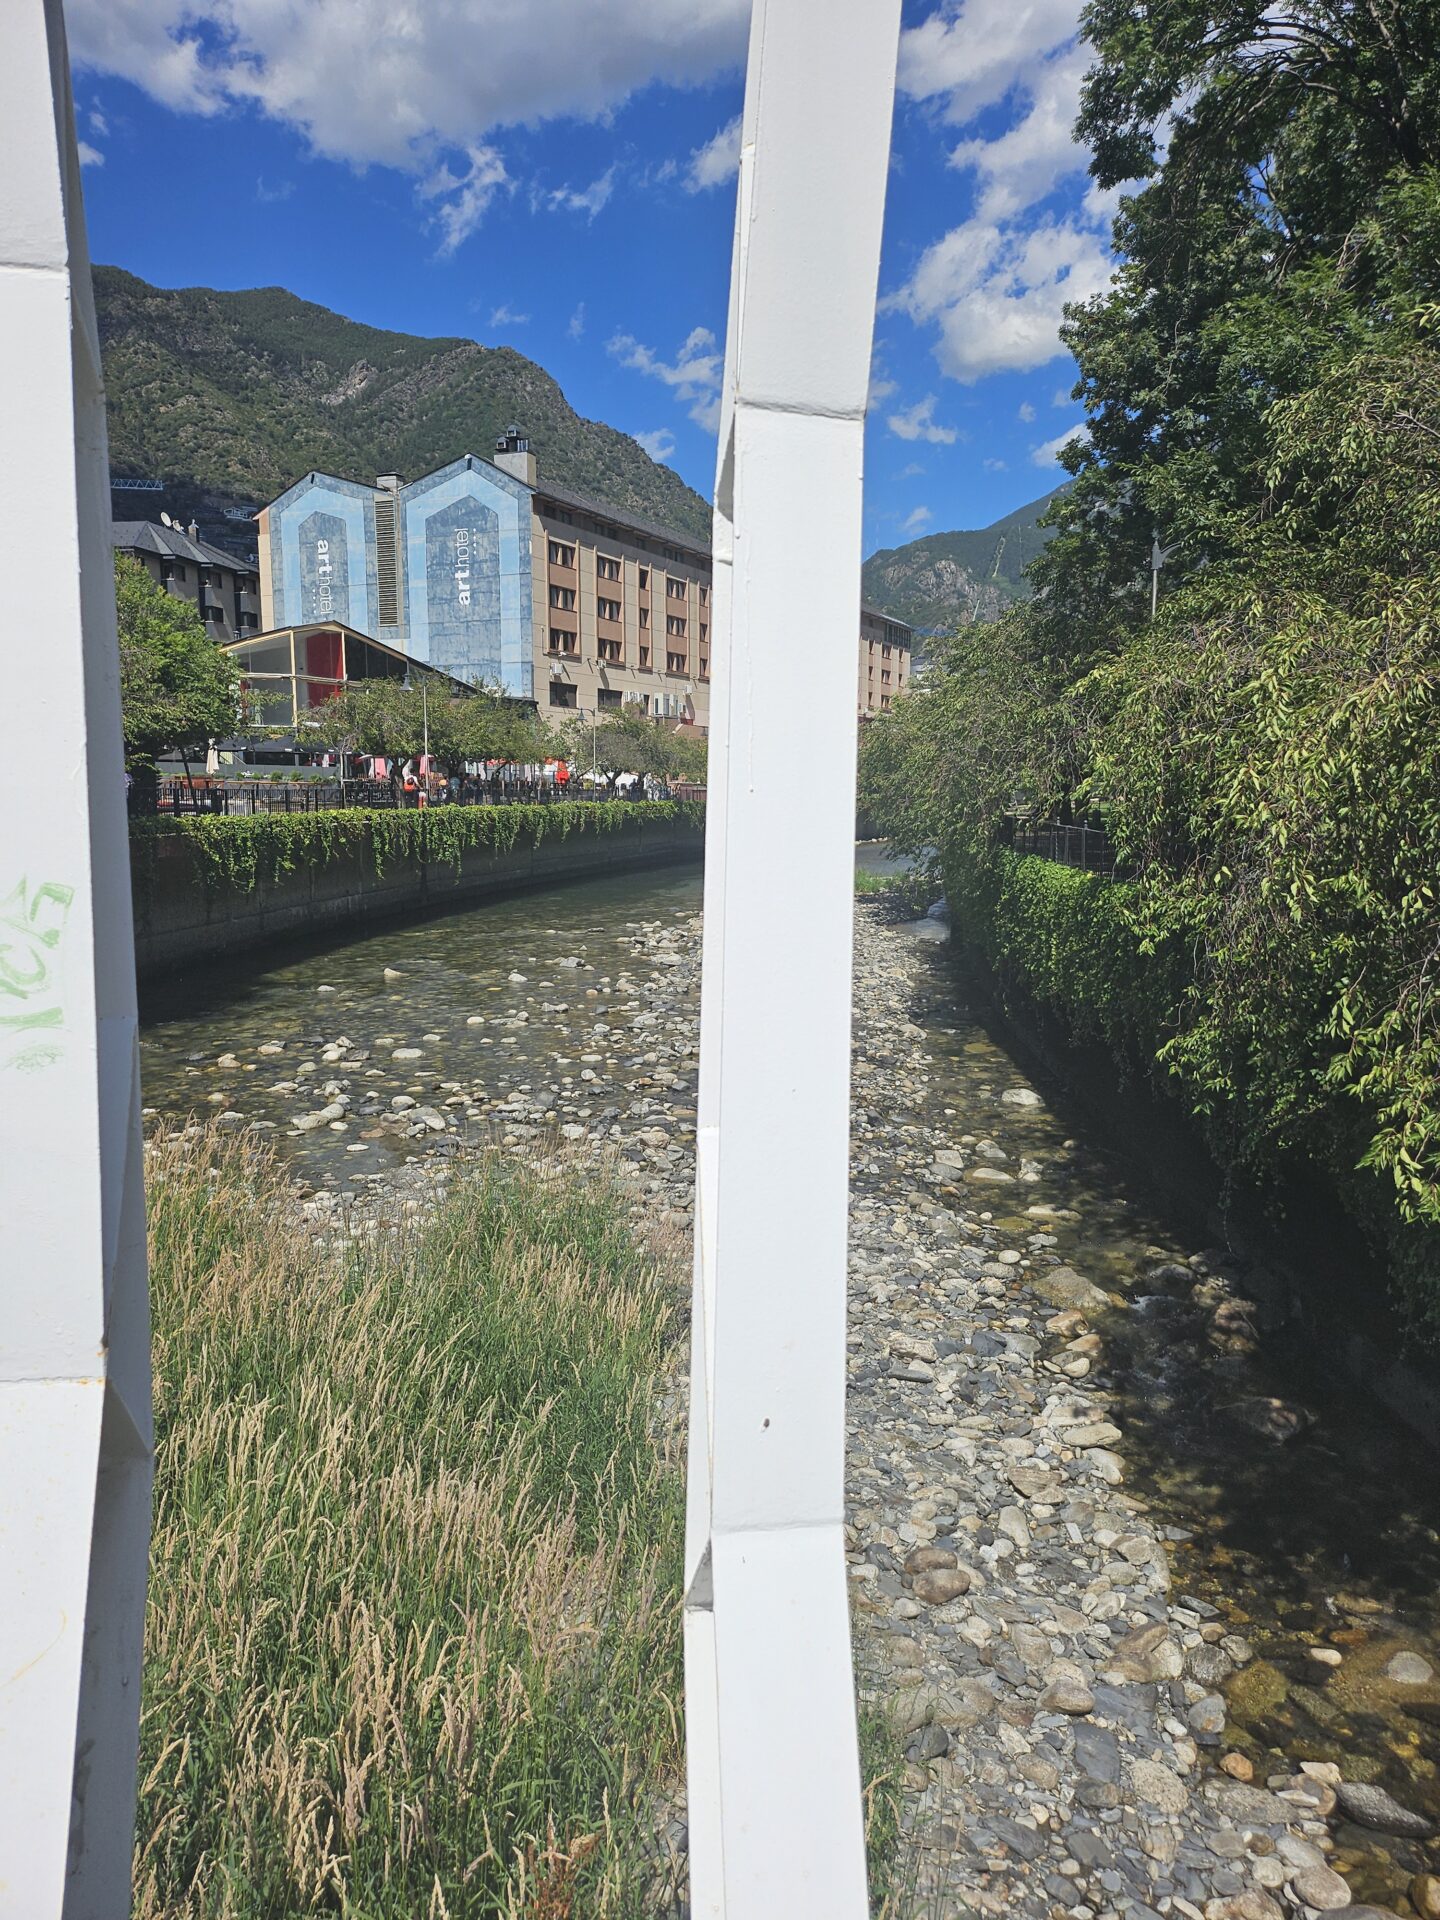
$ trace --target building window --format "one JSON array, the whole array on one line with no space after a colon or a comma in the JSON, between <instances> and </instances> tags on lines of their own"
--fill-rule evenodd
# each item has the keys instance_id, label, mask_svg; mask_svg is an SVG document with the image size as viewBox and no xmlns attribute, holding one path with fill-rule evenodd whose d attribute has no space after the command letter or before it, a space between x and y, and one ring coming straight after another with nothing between
<instances>
[{"instance_id":1,"label":"building window","mask_svg":"<svg viewBox=\"0 0 1440 1920\"><path fill-rule=\"evenodd\" d=\"M557 507L552 510L551 517L565 524L573 524L573 516L571 512Z\"/></svg>"},{"instance_id":2,"label":"building window","mask_svg":"<svg viewBox=\"0 0 1440 1920\"><path fill-rule=\"evenodd\" d=\"M551 584L549 588L549 600L552 607L562 610L574 610L576 598L574 589Z\"/></svg>"},{"instance_id":3,"label":"building window","mask_svg":"<svg viewBox=\"0 0 1440 1920\"><path fill-rule=\"evenodd\" d=\"M573 685L565 682L551 680L549 688L549 704L552 708L567 709L575 709L578 705L578 689Z\"/></svg>"},{"instance_id":4,"label":"building window","mask_svg":"<svg viewBox=\"0 0 1440 1920\"><path fill-rule=\"evenodd\" d=\"M709 657L702 653L698 660L698 677L706 681L709 677Z\"/></svg>"},{"instance_id":5,"label":"building window","mask_svg":"<svg viewBox=\"0 0 1440 1920\"><path fill-rule=\"evenodd\" d=\"M621 564L619 560L614 558L596 554L596 568L597 578L610 581L618 581L621 576Z\"/></svg>"},{"instance_id":6,"label":"building window","mask_svg":"<svg viewBox=\"0 0 1440 1920\"><path fill-rule=\"evenodd\" d=\"M638 569L638 584L641 591L648 590L650 582L650 570L647 566L643 566Z\"/></svg>"},{"instance_id":7,"label":"building window","mask_svg":"<svg viewBox=\"0 0 1440 1920\"><path fill-rule=\"evenodd\" d=\"M891 684L892 676L890 670L883 670L881 674L881 680L882 686L887 686Z\"/></svg>"},{"instance_id":8,"label":"building window","mask_svg":"<svg viewBox=\"0 0 1440 1920\"><path fill-rule=\"evenodd\" d=\"M638 663L641 670L649 670L651 663L651 651L648 645L641 644L638 650Z\"/></svg>"},{"instance_id":9,"label":"building window","mask_svg":"<svg viewBox=\"0 0 1440 1920\"><path fill-rule=\"evenodd\" d=\"M619 601L606 598L597 598L597 618L606 620L619 621L621 614L621 606Z\"/></svg>"},{"instance_id":10,"label":"building window","mask_svg":"<svg viewBox=\"0 0 1440 1920\"><path fill-rule=\"evenodd\" d=\"M612 709L619 708L622 703L622 695L619 689L602 688L597 690L597 706L601 709Z\"/></svg>"},{"instance_id":11,"label":"building window","mask_svg":"<svg viewBox=\"0 0 1440 1920\"><path fill-rule=\"evenodd\" d=\"M709 586L705 584L700 584L698 591L700 605L704 607L709 605Z\"/></svg>"},{"instance_id":12,"label":"building window","mask_svg":"<svg viewBox=\"0 0 1440 1920\"><path fill-rule=\"evenodd\" d=\"M552 539L548 544L549 564L567 569L574 567L574 547Z\"/></svg>"},{"instance_id":13,"label":"building window","mask_svg":"<svg viewBox=\"0 0 1440 1920\"><path fill-rule=\"evenodd\" d=\"M203 610L205 619L213 623L222 623L224 618L223 607L212 603L207 603Z\"/></svg>"},{"instance_id":14,"label":"building window","mask_svg":"<svg viewBox=\"0 0 1440 1920\"><path fill-rule=\"evenodd\" d=\"M622 659L622 643L616 639L600 638L597 642L597 650L600 660L613 664L619 664Z\"/></svg>"},{"instance_id":15,"label":"building window","mask_svg":"<svg viewBox=\"0 0 1440 1920\"><path fill-rule=\"evenodd\" d=\"M667 651L667 672L674 674L683 674L686 670L686 663L687 657L685 652Z\"/></svg>"},{"instance_id":16,"label":"building window","mask_svg":"<svg viewBox=\"0 0 1440 1920\"><path fill-rule=\"evenodd\" d=\"M578 650L576 632L552 627L549 632L549 652L558 655L574 656Z\"/></svg>"},{"instance_id":17,"label":"building window","mask_svg":"<svg viewBox=\"0 0 1440 1920\"><path fill-rule=\"evenodd\" d=\"M671 598L685 599L688 584L684 579L673 577L667 577L667 592Z\"/></svg>"},{"instance_id":18,"label":"building window","mask_svg":"<svg viewBox=\"0 0 1440 1920\"><path fill-rule=\"evenodd\" d=\"M684 638L687 631L687 623L684 617L673 615L667 615L667 634Z\"/></svg>"},{"instance_id":19,"label":"building window","mask_svg":"<svg viewBox=\"0 0 1440 1920\"><path fill-rule=\"evenodd\" d=\"M650 624L650 609L643 606L639 608L639 625L641 629L648 629Z\"/></svg>"},{"instance_id":20,"label":"building window","mask_svg":"<svg viewBox=\"0 0 1440 1920\"><path fill-rule=\"evenodd\" d=\"M699 629L699 640L702 647L707 643L708 637L708 623L701 622Z\"/></svg>"}]
</instances>

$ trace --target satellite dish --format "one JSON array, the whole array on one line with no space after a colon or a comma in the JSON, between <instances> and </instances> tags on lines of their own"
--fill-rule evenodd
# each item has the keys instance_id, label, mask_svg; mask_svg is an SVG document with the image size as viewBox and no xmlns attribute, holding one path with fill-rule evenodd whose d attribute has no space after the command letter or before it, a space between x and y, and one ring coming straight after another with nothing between
<instances>
[{"instance_id":1,"label":"satellite dish","mask_svg":"<svg viewBox=\"0 0 1440 1920\"><path fill-rule=\"evenodd\" d=\"M160 516L162 524L168 528L174 525L167 511L162 510Z\"/></svg>"}]
</instances>

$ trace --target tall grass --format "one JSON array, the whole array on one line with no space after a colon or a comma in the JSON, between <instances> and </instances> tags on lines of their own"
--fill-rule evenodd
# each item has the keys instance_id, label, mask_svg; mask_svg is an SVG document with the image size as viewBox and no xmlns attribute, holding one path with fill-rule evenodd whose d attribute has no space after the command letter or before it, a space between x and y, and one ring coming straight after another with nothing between
<instances>
[{"instance_id":1,"label":"tall grass","mask_svg":"<svg viewBox=\"0 0 1440 1920\"><path fill-rule=\"evenodd\" d=\"M639 1253L621 1201L605 1182L489 1157L460 1172L433 1215L358 1243L323 1242L299 1226L285 1178L272 1160L220 1135L155 1146L149 1172L158 1432L156 1514L143 1714L135 1912L143 1920L280 1920L320 1913L370 1920L649 1915L659 1909L650 1852L656 1805L681 1768L679 1605L681 1513L678 1475L653 1429L678 1294L661 1260Z\"/></svg>"}]
</instances>

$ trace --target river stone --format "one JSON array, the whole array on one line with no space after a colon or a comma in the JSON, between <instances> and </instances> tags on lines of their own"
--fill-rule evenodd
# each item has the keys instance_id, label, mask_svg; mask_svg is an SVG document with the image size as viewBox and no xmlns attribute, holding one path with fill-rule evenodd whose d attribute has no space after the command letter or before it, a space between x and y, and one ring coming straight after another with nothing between
<instances>
[{"instance_id":1,"label":"river stone","mask_svg":"<svg viewBox=\"0 0 1440 1920\"><path fill-rule=\"evenodd\" d=\"M1026 1499L1047 1504L1057 1504L1065 1498L1065 1484L1058 1476L1039 1468L1009 1465L1006 1470L1010 1485Z\"/></svg>"},{"instance_id":2,"label":"river stone","mask_svg":"<svg viewBox=\"0 0 1440 1920\"><path fill-rule=\"evenodd\" d=\"M970 1574L957 1567L924 1571L916 1575L913 1582L913 1591L917 1599L930 1606L942 1606L966 1593L970 1585Z\"/></svg>"},{"instance_id":3,"label":"river stone","mask_svg":"<svg viewBox=\"0 0 1440 1920\"><path fill-rule=\"evenodd\" d=\"M1187 1719L1191 1730L1204 1741L1216 1742L1224 1732L1226 1721L1226 1703L1219 1694L1208 1694L1189 1708Z\"/></svg>"},{"instance_id":4,"label":"river stone","mask_svg":"<svg viewBox=\"0 0 1440 1920\"><path fill-rule=\"evenodd\" d=\"M1184 1658L1184 1672L1198 1684L1211 1689L1217 1687L1233 1673L1235 1665L1221 1646L1202 1643L1186 1651Z\"/></svg>"},{"instance_id":5,"label":"river stone","mask_svg":"<svg viewBox=\"0 0 1440 1920\"><path fill-rule=\"evenodd\" d=\"M1247 1889L1229 1898L1210 1900L1204 1909L1206 1920L1283 1920L1282 1910L1274 1900L1258 1889Z\"/></svg>"},{"instance_id":6,"label":"river stone","mask_svg":"<svg viewBox=\"0 0 1440 1920\"><path fill-rule=\"evenodd\" d=\"M1278 1444L1291 1440L1314 1423L1315 1416L1308 1409L1266 1396L1253 1396L1219 1408L1234 1420Z\"/></svg>"},{"instance_id":7,"label":"river stone","mask_svg":"<svg viewBox=\"0 0 1440 1920\"><path fill-rule=\"evenodd\" d=\"M1434 1671L1429 1662L1416 1653L1407 1650L1396 1653L1385 1666L1385 1677L1393 1682L1409 1686L1425 1686L1432 1680Z\"/></svg>"},{"instance_id":8,"label":"river stone","mask_svg":"<svg viewBox=\"0 0 1440 1920\"><path fill-rule=\"evenodd\" d=\"M1089 1723L1077 1725L1075 1732L1075 1752L1077 1764L1088 1780L1112 1786L1118 1785L1121 1772L1120 1751L1116 1734L1109 1729Z\"/></svg>"},{"instance_id":9,"label":"river stone","mask_svg":"<svg viewBox=\"0 0 1440 1920\"><path fill-rule=\"evenodd\" d=\"M1434 1829L1429 1819L1402 1806L1383 1788L1373 1785L1342 1780L1336 1791L1340 1805L1347 1816L1357 1824L1371 1830L1401 1837L1422 1839L1430 1836Z\"/></svg>"},{"instance_id":10,"label":"river stone","mask_svg":"<svg viewBox=\"0 0 1440 1920\"><path fill-rule=\"evenodd\" d=\"M1027 1668L1041 1671L1050 1665L1053 1657L1051 1646L1048 1637L1038 1629L1024 1624L1015 1624L1009 1628L1009 1639L1016 1653Z\"/></svg>"},{"instance_id":11,"label":"river stone","mask_svg":"<svg viewBox=\"0 0 1440 1920\"><path fill-rule=\"evenodd\" d=\"M1440 1920L1440 1876L1428 1873L1417 1874L1411 1881L1408 1890L1410 1900L1421 1920Z\"/></svg>"},{"instance_id":12,"label":"river stone","mask_svg":"<svg viewBox=\"0 0 1440 1920\"><path fill-rule=\"evenodd\" d=\"M1120 1430L1111 1423L1103 1421L1065 1429L1060 1437L1066 1445L1077 1448L1109 1447L1122 1438Z\"/></svg>"},{"instance_id":13,"label":"river stone","mask_svg":"<svg viewBox=\"0 0 1440 1920\"><path fill-rule=\"evenodd\" d=\"M1227 1821L1237 1828L1257 1828L1269 1826L1285 1826L1295 1810L1277 1795L1267 1790L1226 1779L1206 1784L1205 1792Z\"/></svg>"},{"instance_id":14,"label":"river stone","mask_svg":"<svg viewBox=\"0 0 1440 1920\"><path fill-rule=\"evenodd\" d=\"M396 1061L410 1061L422 1058L423 1050L415 1047L401 1047L392 1050L390 1058Z\"/></svg>"},{"instance_id":15,"label":"river stone","mask_svg":"<svg viewBox=\"0 0 1440 1920\"><path fill-rule=\"evenodd\" d=\"M1044 1105L1041 1097L1030 1088L1016 1087L1004 1091L1001 1096L1002 1103L1018 1108L1035 1109Z\"/></svg>"},{"instance_id":16,"label":"river stone","mask_svg":"<svg viewBox=\"0 0 1440 1920\"><path fill-rule=\"evenodd\" d=\"M925 1545L914 1547L906 1557L904 1564L906 1571L912 1574L942 1570L950 1570L957 1567L957 1557L952 1551L934 1546Z\"/></svg>"},{"instance_id":17,"label":"river stone","mask_svg":"<svg viewBox=\"0 0 1440 1920\"><path fill-rule=\"evenodd\" d=\"M1125 1769L1128 1785L1140 1800L1164 1813L1177 1814L1184 1812L1189 1796L1184 1783L1167 1767L1158 1762L1136 1757L1128 1762Z\"/></svg>"},{"instance_id":18,"label":"river stone","mask_svg":"<svg viewBox=\"0 0 1440 1920\"><path fill-rule=\"evenodd\" d=\"M1072 1268L1061 1265L1030 1276L1030 1285L1040 1297L1056 1307L1088 1311L1108 1309L1109 1301L1103 1291Z\"/></svg>"},{"instance_id":19,"label":"river stone","mask_svg":"<svg viewBox=\"0 0 1440 1920\"><path fill-rule=\"evenodd\" d=\"M1108 1659L1107 1670L1118 1672L1130 1681L1148 1682L1179 1677L1182 1665L1180 1649L1169 1636L1168 1624L1161 1622L1138 1629L1122 1637L1115 1645Z\"/></svg>"},{"instance_id":20,"label":"river stone","mask_svg":"<svg viewBox=\"0 0 1440 1920\"><path fill-rule=\"evenodd\" d=\"M1073 1716L1081 1716L1091 1713L1095 1703L1093 1693L1084 1682L1072 1673L1059 1671L1047 1680L1038 1697L1037 1704L1041 1711L1057 1711Z\"/></svg>"},{"instance_id":21,"label":"river stone","mask_svg":"<svg viewBox=\"0 0 1440 1920\"><path fill-rule=\"evenodd\" d=\"M1006 1185L1014 1184L1014 1175L998 1167L982 1164L968 1169L964 1177L970 1182L978 1184Z\"/></svg>"}]
</instances>

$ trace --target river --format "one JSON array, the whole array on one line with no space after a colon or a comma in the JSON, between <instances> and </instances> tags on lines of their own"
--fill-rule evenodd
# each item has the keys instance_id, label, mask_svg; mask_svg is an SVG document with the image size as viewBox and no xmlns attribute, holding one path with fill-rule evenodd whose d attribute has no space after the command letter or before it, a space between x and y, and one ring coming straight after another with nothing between
<instances>
[{"instance_id":1,"label":"river","mask_svg":"<svg viewBox=\"0 0 1440 1920\"><path fill-rule=\"evenodd\" d=\"M998 1091L1032 1084L976 1010L968 1009L933 920L894 935L926 940L911 1018L923 1033L932 1101L974 1151L978 1143L1020 1174L985 1194L987 1230L1075 1267L1112 1296L1085 1385L1109 1391L1124 1438L1127 1486L1171 1532L1174 1594L1249 1644L1252 1657L1217 1679L1229 1708L1222 1749L1253 1765L1257 1785L1306 1761L1336 1761L1347 1780L1383 1786L1402 1804L1440 1819L1440 1502L1434 1460L1337 1375L1287 1366L1246 1303L1244 1270L1201 1242L1041 1081L1035 1104L1003 1103ZM158 1123L205 1114L270 1137L309 1189L357 1193L406 1161L492 1135L516 1114L574 1136L610 1129L626 1074L639 1076L685 1137L693 1120L693 1066L654 1044L665 1017L650 1010L641 970L656 963L636 931L692 918L701 900L698 874L689 870L600 880L284 952L276 964L218 956L206 973L151 990L141 1033L144 1099ZM1409 1915L1411 1885L1424 1920L1436 1920L1414 1875L1440 1868L1428 1847L1342 1822L1335 1852L1355 1895ZM1246 1424L1265 1403L1278 1403L1298 1430L1282 1442Z\"/></svg>"}]
</instances>

